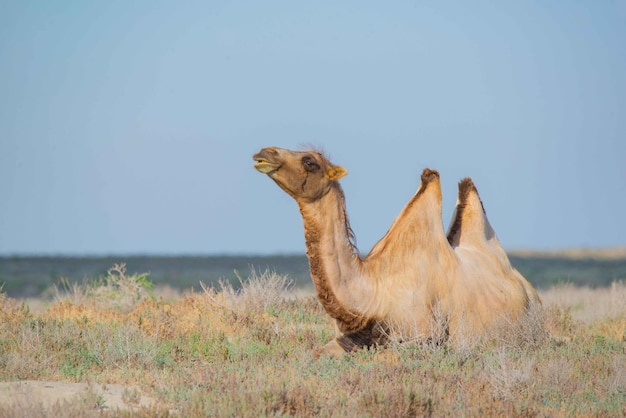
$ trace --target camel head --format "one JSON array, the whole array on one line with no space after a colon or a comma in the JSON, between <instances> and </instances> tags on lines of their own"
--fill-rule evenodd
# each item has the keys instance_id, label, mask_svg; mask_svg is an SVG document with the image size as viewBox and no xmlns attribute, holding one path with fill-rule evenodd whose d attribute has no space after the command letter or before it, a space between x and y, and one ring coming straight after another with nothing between
<instances>
[{"instance_id":1,"label":"camel head","mask_svg":"<svg viewBox=\"0 0 626 418\"><path fill-rule=\"evenodd\" d=\"M260 172L266 174L273 180L286 192L296 200L313 201L318 200L328 192L338 180L347 174L347 170L340 166L336 166L329 162L321 153L314 151L293 151L281 148L270 147L262 149L252 157L255 161L254 167Z\"/></svg>"}]
</instances>

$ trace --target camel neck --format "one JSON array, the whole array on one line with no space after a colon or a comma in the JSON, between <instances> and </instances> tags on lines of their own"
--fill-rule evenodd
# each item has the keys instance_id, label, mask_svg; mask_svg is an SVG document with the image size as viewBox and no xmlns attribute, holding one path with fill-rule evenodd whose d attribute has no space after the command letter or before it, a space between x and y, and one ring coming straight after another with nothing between
<instances>
[{"instance_id":1,"label":"camel neck","mask_svg":"<svg viewBox=\"0 0 626 418\"><path fill-rule=\"evenodd\" d=\"M345 209L345 199L341 186L337 183L321 198L312 202L298 202L303 219L304 225L307 254L310 264L311 276L317 291L319 299L328 313L338 321L340 328L344 331L355 331L366 325L366 319L350 306L348 295L351 283L357 276L361 261L351 240L351 233Z\"/></svg>"}]
</instances>

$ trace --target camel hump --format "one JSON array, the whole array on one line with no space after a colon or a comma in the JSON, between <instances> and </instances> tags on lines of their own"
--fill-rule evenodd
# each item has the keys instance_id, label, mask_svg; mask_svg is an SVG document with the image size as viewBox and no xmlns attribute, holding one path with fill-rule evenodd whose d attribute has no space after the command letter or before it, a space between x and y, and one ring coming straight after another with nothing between
<instances>
[{"instance_id":1,"label":"camel hump","mask_svg":"<svg viewBox=\"0 0 626 418\"><path fill-rule=\"evenodd\" d=\"M425 196L432 196L439 205L441 202L441 193L440 176L438 171L430 168L425 168L421 175L421 183L417 193L414 198L410 204L414 203L420 200L422 201L429 199Z\"/></svg>"},{"instance_id":2,"label":"camel hump","mask_svg":"<svg viewBox=\"0 0 626 418\"><path fill-rule=\"evenodd\" d=\"M461 245L484 244L491 234L491 228L487 220L484 208L475 185L470 178L464 178L459 182L458 189L459 190L457 202L447 236L449 244L454 247Z\"/></svg>"},{"instance_id":3,"label":"camel hump","mask_svg":"<svg viewBox=\"0 0 626 418\"><path fill-rule=\"evenodd\" d=\"M421 182L416 193L409 201L395 220L383 238L376 243L367 257L370 260L387 260L388 263L393 264L395 259L401 258L400 254L405 254L409 258L418 253L423 257L424 251L434 253L445 247L449 250L444 232L441 211L442 198L439 172L426 167L421 173Z\"/></svg>"},{"instance_id":4,"label":"camel hump","mask_svg":"<svg viewBox=\"0 0 626 418\"><path fill-rule=\"evenodd\" d=\"M471 178L467 177L460 181L458 186L459 190L459 200L464 202L467 201L469 194L472 193L479 194Z\"/></svg>"},{"instance_id":5,"label":"camel hump","mask_svg":"<svg viewBox=\"0 0 626 418\"><path fill-rule=\"evenodd\" d=\"M424 187L429 183L433 181L439 180L440 176L438 171L429 168L425 168L422 173L421 178L421 182L423 187Z\"/></svg>"}]
</instances>

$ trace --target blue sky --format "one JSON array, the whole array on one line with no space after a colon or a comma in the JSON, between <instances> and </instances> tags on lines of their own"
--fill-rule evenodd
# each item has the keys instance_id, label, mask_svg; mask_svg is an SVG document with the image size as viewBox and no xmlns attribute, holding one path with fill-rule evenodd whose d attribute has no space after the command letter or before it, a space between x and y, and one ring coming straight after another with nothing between
<instances>
[{"instance_id":1,"label":"blue sky","mask_svg":"<svg viewBox=\"0 0 626 418\"><path fill-rule=\"evenodd\" d=\"M446 228L455 202L457 181L466 176L474 178L493 226L506 249L625 246L626 174L626 7L625 1L424 2L164 1L46 1L0 1L0 254L248 254L301 253L305 250L301 220L295 203L264 176L252 169L252 153L267 145L298 149L309 143L326 149L335 163L345 166L350 174L342 180L350 218L362 253L368 252L416 190L423 167L437 168L441 172Z\"/></svg>"}]
</instances>

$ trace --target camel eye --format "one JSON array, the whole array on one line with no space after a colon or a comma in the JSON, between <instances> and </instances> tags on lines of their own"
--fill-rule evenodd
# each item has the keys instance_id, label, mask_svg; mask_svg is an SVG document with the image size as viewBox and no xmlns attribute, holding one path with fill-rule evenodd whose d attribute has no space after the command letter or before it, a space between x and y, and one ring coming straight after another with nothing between
<instances>
[{"instance_id":1,"label":"camel eye","mask_svg":"<svg viewBox=\"0 0 626 418\"><path fill-rule=\"evenodd\" d=\"M312 172L319 170L320 168L319 164L311 157L307 156L306 156L302 158L302 163L304 167L307 171Z\"/></svg>"}]
</instances>

